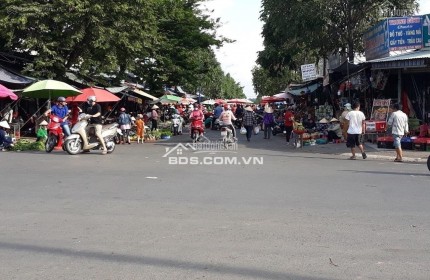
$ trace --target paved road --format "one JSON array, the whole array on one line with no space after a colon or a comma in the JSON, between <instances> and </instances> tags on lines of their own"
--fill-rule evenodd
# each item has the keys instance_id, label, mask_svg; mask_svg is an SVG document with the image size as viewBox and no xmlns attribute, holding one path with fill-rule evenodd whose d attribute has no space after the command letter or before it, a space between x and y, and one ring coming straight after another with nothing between
<instances>
[{"instance_id":1,"label":"paved road","mask_svg":"<svg viewBox=\"0 0 430 280\"><path fill-rule=\"evenodd\" d=\"M339 155L315 154L285 146L280 137L265 142L260 134L250 142L240 142L237 152L212 154L183 151L180 157L196 157L203 162L205 157L237 157L241 165L169 165L164 153L178 142L188 140L185 135L172 141L118 146L113 155L103 156L96 152L71 157L61 152L46 153L0 153L0 279L297 279L301 280L348 279L430 279L430 174L424 164L405 163L371 160L350 161ZM256 164L247 165L242 161L257 157ZM210 138L215 139L218 134L210 133Z\"/></svg>"}]
</instances>

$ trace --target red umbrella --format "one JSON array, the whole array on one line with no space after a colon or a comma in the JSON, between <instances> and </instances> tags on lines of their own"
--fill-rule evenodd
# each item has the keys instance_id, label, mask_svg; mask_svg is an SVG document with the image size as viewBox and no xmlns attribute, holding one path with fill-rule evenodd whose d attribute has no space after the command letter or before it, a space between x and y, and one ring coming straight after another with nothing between
<instances>
[{"instance_id":1,"label":"red umbrella","mask_svg":"<svg viewBox=\"0 0 430 280\"><path fill-rule=\"evenodd\" d=\"M69 102L85 102L89 96L96 96L97 103L98 102L116 102L120 100L120 98L114 95L108 91L104 89L96 88L91 88L87 88L80 91L83 93L79 95L74 97L68 97L66 100Z\"/></svg>"},{"instance_id":2,"label":"red umbrella","mask_svg":"<svg viewBox=\"0 0 430 280\"><path fill-rule=\"evenodd\" d=\"M17 100L18 98L18 96L11 91L11 90L0 84L0 98L10 98L12 100Z\"/></svg>"},{"instance_id":3,"label":"red umbrella","mask_svg":"<svg viewBox=\"0 0 430 280\"><path fill-rule=\"evenodd\" d=\"M286 100L285 98L281 98L272 96L268 97L266 97L261 100L261 103L266 104L264 103L269 103L282 102Z\"/></svg>"},{"instance_id":4,"label":"red umbrella","mask_svg":"<svg viewBox=\"0 0 430 280\"><path fill-rule=\"evenodd\" d=\"M235 98L237 99L231 99L227 100L227 103L231 103L244 104L251 104L252 102L246 99L239 99Z\"/></svg>"},{"instance_id":5,"label":"red umbrella","mask_svg":"<svg viewBox=\"0 0 430 280\"><path fill-rule=\"evenodd\" d=\"M215 103L220 104L224 104L227 102L225 100L221 99L217 99L216 98Z\"/></svg>"}]
</instances>

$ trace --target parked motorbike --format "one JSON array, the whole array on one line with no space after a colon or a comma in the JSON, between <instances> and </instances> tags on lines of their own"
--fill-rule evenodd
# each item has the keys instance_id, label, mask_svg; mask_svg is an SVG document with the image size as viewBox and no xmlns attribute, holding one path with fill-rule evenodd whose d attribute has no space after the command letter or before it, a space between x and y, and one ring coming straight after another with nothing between
<instances>
[{"instance_id":1,"label":"parked motorbike","mask_svg":"<svg viewBox=\"0 0 430 280\"><path fill-rule=\"evenodd\" d=\"M63 130L61 126L61 124L63 121L63 119L55 115L51 114L50 117L50 122L47 127L48 135L48 137L45 143L45 152L50 153L59 142L61 142L64 136Z\"/></svg>"},{"instance_id":2,"label":"parked motorbike","mask_svg":"<svg viewBox=\"0 0 430 280\"><path fill-rule=\"evenodd\" d=\"M198 142L203 134L204 133L203 122L204 121L200 120L191 119L191 124L190 129L191 133L191 137L194 143Z\"/></svg>"},{"instance_id":3,"label":"parked motorbike","mask_svg":"<svg viewBox=\"0 0 430 280\"><path fill-rule=\"evenodd\" d=\"M71 155L75 155L79 153L83 150L93 150L100 149L101 145L95 134L95 130L93 126L89 125L88 122L92 115L82 114L79 117L79 121L73 126L72 130L72 134L66 138L64 145L66 151ZM105 142L107 150L107 153L112 153L114 150L116 145L114 139L117 134L117 130L118 124L114 122L113 124L103 125L102 130L102 136Z\"/></svg>"},{"instance_id":4,"label":"parked motorbike","mask_svg":"<svg viewBox=\"0 0 430 280\"><path fill-rule=\"evenodd\" d=\"M278 134L283 133L286 131L284 123L280 123L276 124L272 129L272 133L274 137L275 136Z\"/></svg>"},{"instance_id":5,"label":"parked motorbike","mask_svg":"<svg viewBox=\"0 0 430 280\"><path fill-rule=\"evenodd\" d=\"M225 125L221 125L221 135L223 144L225 148L228 148L228 146L235 143L236 141L233 136L233 132L231 128L230 127Z\"/></svg>"}]
</instances>

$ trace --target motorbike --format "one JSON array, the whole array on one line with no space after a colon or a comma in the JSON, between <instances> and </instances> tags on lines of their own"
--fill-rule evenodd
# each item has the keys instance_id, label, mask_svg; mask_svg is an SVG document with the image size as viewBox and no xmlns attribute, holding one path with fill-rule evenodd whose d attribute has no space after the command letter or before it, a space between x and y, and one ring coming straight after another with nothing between
<instances>
[{"instance_id":1,"label":"motorbike","mask_svg":"<svg viewBox=\"0 0 430 280\"><path fill-rule=\"evenodd\" d=\"M191 124L190 129L191 133L191 137L194 143L198 142L203 134L204 133L203 122L202 120L191 119Z\"/></svg>"},{"instance_id":2,"label":"motorbike","mask_svg":"<svg viewBox=\"0 0 430 280\"><path fill-rule=\"evenodd\" d=\"M427 166L430 172L430 157L429 155L427 162Z\"/></svg>"},{"instance_id":3,"label":"motorbike","mask_svg":"<svg viewBox=\"0 0 430 280\"><path fill-rule=\"evenodd\" d=\"M181 118L178 114L174 114L172 117L172 125L171 129L174 136L181 134L182 134L181 122L182 124Z\"/></svg>"},{"instance_id":4,"label":"motorbike","mask_svg":"<svg viewBox=\"0 0 430 280\"><path fill-rule=\"evenodd\" d=\"M115 137L114 135L114 140L115 144L120 144L121 142L122 137L123 139L123 134L121 129L118 127L117 126Z\"/></svg>"},{"instance_id":5,"label":"motorbike","mask_svg":"<svg viewBox=\"0 0 430 280\"><path fill-rule=\"evenodd\" d=\"M101 144L97 138L94 127L90 125L88 122L92 115L82 114L79 116L79 120L72 128L72 134L66 138L64 145L66 151L71 155L75 155L79 153L83 150L95 150L101 148ZM113 124L103 125L102 130L102 136L105 142L107 150L107 153L112 153L114 150L116 145L114 139L117 134L118 123L111 123Z\"/></svg>"},{"instance_id":6,"label":"motorbike","mask_svg":"<svg viewBox=\"0 0 430 280\"><path fill-rule=\"evenodd\" d=\"M275 135L286 132L284 123L279 123L277 124L272 128L272 132L273 136L277 136Z\"/></svg>"},{"instance_id":7,"label":"motorbike","mask_svg":"<svg viewBox=\"0 0 430 280\"><path fill-rule=\"evenodd\" d=\"M63 130L61 126L61 124L63 121L63 119L59 117L52 114L50 116L50 122L47 127L48 135L48 137L45 143L45 150L48 154L49 153L53 150L56 145L61 142L64 136Z\"/></svg>"},{"instance_id":8,"label":"motorbike","mask_svg":"<svg viewBox=\"0 0 430 280\"><path fill-rule=\"evenodd\" d=\"M229 126L220 124L222 125L220 126L221 132L222 142L225 148L228 148L228 146L235 143L236 141L233 136L233 132L231 128Z\"/></svg>"}]
</instances>

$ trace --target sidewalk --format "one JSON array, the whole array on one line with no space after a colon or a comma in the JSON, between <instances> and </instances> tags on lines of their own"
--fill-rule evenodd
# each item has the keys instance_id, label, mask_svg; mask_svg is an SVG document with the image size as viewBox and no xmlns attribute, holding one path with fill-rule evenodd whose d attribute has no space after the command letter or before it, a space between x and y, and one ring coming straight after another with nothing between
<instances>
[{"instance_id":1,"label":"sidewalk","mask_svg":"<svg viewBox=\"0 0 430 280\"><path fill-rule=\"evenodd\" d=\"M305 146L302 148L296 148L297 151L304 152L338 155L347 158L351 156L350 148L347 148L345 143L329 143L327 144L311 146ZM381 160L394 161L396 154L395 149L383 149L377 148L377 145L368 142L364 144L366 153L369 159L376 159ZM409 150L403 150L403 161L408 162L425 163L430 154L430 152L425 151ZM356 147L357 158L361 158L360 150Z\"/></svg>"}]
</instances>

